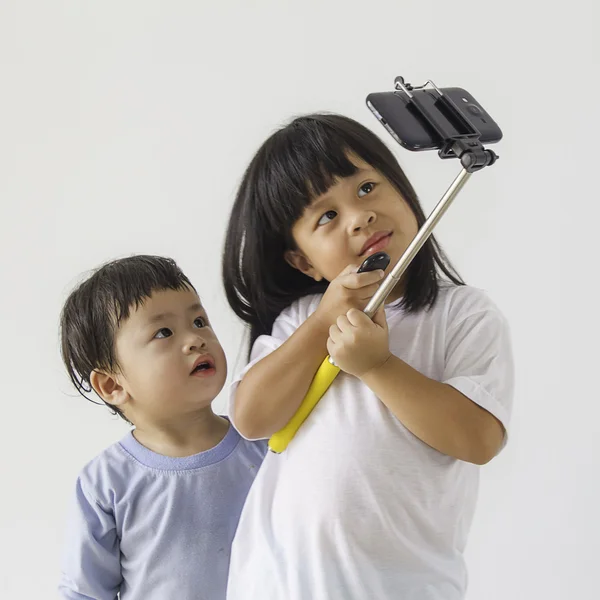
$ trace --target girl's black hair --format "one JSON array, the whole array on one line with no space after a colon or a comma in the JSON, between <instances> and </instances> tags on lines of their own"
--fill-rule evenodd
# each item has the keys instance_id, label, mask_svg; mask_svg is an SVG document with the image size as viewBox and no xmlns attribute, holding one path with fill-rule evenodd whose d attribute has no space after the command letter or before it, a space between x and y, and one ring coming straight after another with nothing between
<instances>
[{"instance_id":1,"label":"girl's black hair","mask_svg":"<svg viewBox=\"0 0 600 600\"><path fill-rule=\"evenodd\" d=\"M119 368L115 352L115 335L119 325L129 317L131 310L139 307L154 292L169 289L178 290L195 289L189 280L172 259L148 255L138 255L108 262L98 269L69 295L62 310L60 323L61 351L64 364L71 380L78 392L88 400L95 402L89 395L93 389L89 379L93 370L103 370L114 374ZM129 422L121 410L108 404L113 412Z\"/></svg>"},{"instance_id":2,"label":"girl's black hair","mask_svg":"<svg viewBox=\"0 0 600 600\"><path fill-rule=\"evenodd\" d=\"M328 285L327 281L316 282L288 264L283 256L286 250L296 249L291 233L292 227L315 197L324 194L338 179L353 175L357 169L348 156L351 152L378 171L391 182L410 206L420 227L426 219L416 193L391 151L375 134L355 120L336 114L312 114L297 118L267 139L258 151L245 172L235 200L228 224L223 257L222 272L227 299L234 312L250 326L250 348L258 336L271 333L274 321L281 311L301 297L314 293L323 293ZM437 297L441 272L456 285L464 284L432 235L413 260L406 273L406 290L400 305L410 313L432 306Z\"/></svg>"}]
</instances>

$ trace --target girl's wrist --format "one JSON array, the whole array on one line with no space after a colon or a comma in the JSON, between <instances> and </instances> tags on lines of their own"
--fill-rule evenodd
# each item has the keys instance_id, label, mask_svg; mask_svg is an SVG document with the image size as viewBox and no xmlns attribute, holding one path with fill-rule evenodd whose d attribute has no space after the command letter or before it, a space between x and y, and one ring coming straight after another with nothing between
<instances>
[{"instance_id":1,"label":"girl's wrist","mask_svg":"<svg viewBox=\"0 0 600 600\"><path fill-rule=\"evenodd\" d=\"M329 336L329 329L332 323L329 322L326 315L321 315L317 309L307 320L306 323L311 325L309 327L313 328L317 335L321 335L325 336L325 341Z\"/></svg>"},{"instance_id":2,"label":"girl's wrist","mask_svg":"<svg viewBox=\"0 0 600 600\"><path fill-rule=\"evenodd\" d=\"M368 369L360 375L359 374L359 379L369 387L369 383L380 376L388 368L392 365L392 353L388 352L386 356Z\"/></svg>"}]
</instances>

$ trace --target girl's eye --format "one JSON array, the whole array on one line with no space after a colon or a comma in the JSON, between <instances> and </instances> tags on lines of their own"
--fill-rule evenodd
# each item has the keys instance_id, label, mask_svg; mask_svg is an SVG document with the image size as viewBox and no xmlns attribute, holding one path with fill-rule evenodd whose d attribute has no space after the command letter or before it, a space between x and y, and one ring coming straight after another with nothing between
<instances>
[{"instance_id":1,"label":"girl's eye","mask_svg":"<svg viewBox=\"0 0 600 600\"><path fill-rule=\"evenodd\" d=\"M172 335L172 331L168 328L162 328L156 333L155 338L160 339L169 337Z\"/></svg>"},{"instance_id":2,"label":"girl's eye","mask_svg":"<svg viewBox=\"0 0 600 600\"><path fill-rule=\"evenodd\" d=\"M202 317L197 317L194 321L194 325L198 328L203 328L207 326L207 324L206 320Z\"/></svg>"},{"instance_id":3,"label":"girl's eye","mask_svg":"<svg viewBox=\"0 0 600 600\"><path fill-rule=\"evenodd\" d=\"M319 227L320 225L324 225L333 220L337 215L336 211L330 210L323 214L321 218L319 219L318 223Z\"/></svg>"},{"instance_id":4,"label":"girl's eye","mask_svg":"<svg viewBox=\"0 0 600 600\"><path fill-rule=\"evenodd\" d=\"M376 184L372 182L366 182L360 187L358 191L358 195L359 197L363 197L368 194L372 192L375 187Z\"/></svg>"}]
</instances>

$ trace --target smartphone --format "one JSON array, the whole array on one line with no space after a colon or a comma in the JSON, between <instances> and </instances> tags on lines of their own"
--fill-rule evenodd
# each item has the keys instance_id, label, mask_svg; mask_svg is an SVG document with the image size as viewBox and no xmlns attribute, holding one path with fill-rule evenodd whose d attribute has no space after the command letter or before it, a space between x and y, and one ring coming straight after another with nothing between
<instances>
[{"instance_id":1,"label":"smartphone","mask_svg":"<svg viewBox=\"0 0 600 600\"><path fill-rule=\"evenodd\" d=\"M431 150L440 148L444 141L436 130L429 124L409 101L409 97L402 91L389 91L391 92L372 93L367 96L366 103L375 116L398 143L406 149L413 151ZM480 134L479 140L483 144L498 143L502 138L502 132L497 124L482 106L470 93L461 88L441 88L442 93L447 96ZM439 100L439 94L433 89L417 89L412 92L440 122L450 135L462 134L461 123L450 114L445 104Z\"/></svg>"}]
</instances>

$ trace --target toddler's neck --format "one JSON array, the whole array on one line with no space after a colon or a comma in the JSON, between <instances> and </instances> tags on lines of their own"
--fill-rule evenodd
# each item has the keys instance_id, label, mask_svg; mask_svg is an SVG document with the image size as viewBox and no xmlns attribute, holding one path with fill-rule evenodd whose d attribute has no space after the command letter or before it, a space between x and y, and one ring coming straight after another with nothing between
<instances>
[{"instance_id":1,"label":"toddler's neck","mask_svg":"<svg viewBox=\"0 0 600 600\"><path fill-rule=\"evenodd\" d=\"M154 424L138 424L132 433L137 441L150 450L158 454L171 457L182 457L194 455L208 450L216 446L225 436L230 426L227 420L215 414L210 407L177 422Z\"/></svg>"}]
</instances>

